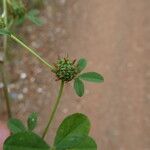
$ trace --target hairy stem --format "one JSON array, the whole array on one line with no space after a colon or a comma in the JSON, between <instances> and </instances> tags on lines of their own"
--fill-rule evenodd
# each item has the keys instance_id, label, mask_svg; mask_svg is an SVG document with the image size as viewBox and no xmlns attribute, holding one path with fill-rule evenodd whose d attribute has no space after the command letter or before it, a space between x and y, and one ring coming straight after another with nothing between
<instances>
[{"instance_id":1,"label":"hairy stem","mask_svg":"<svg viewBox=\"0 0 150 150\"><path fill-rule=\"evenodd\" d=\"M49 120L45 129L43 133L42 138L44 139L46 135L53 120L57 109L62 95L64 86L64 81L61 81L61 83L60 87L56 101L56 104L55 102L53 109L52 107L52 112L51 112Z\"/></svg>"},{"instance_id":2,"label":"hairy stem","mask_svg":"<svg viewBox=\"0 0 150 150\"><path fill-rule=\"evenodd\" d=\"M4 36L3 43L3 57L1 61L1 69L2 81L4 86L3 88L6 104L8 116L10 119L12 116L10 104L9 94L8 89L6 77L5 68L6 61L7 47L8 40L7 36ZM5 29L9 28L8 27L8 23L7 12L7 1L5 0L3 0L3 9L4 21L6 26Z\"/></svg>"},{"instance_id":3,"label":"hairy stem","mask_svg":"<svg viewBox=\"0 0 150 150\"><path fill-rule=\"evenodd\" d=\"M9 36L14 40L25 48L34 56L40 60L40 61L51 69L53 70L54 69L52 65L51 65L47 62L40 56L36 53L38 52L36 52L32 49L30 48L23 42L14 35L12 34Z\"/></svg>"}]
</instances>

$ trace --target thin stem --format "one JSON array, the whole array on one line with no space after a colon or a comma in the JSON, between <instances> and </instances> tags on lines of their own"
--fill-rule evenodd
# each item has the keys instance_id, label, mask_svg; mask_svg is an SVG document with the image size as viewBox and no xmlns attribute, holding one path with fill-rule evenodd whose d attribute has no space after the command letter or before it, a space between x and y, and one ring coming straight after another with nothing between
<instances>
[{"instance_id":1,"label":"thin stem","mask_svg":"<svg viewBox=\"0 0 150 150\"><path fill-rule=\"evenodd\" d=\"M8 22L8 27L7 28L9 29L13 26L14 20L12 17L9 23Z\"/></svg>"},{"instance_id":2,"label":"thin stem","mask_svg":"<svg viewBox=\"0 0 150 150\"><path fill-rule=\"evenodd\" d=\"M28 50L29 52L37 58L44 64L48 66L49 68L53 70L54 69L52 65L51 65L47 62L40 56L32 49L30 48L23 42L15 36L12 34L9 36L16 41L18 43Z\"/></svg>"},{"instance_id":3,"label":"thin stem","mask_svg":"<svg viewBox=\"0 0 150 150\"><path fill-rule=\"evenodd\" d=\"M8 40L7 36L4 36L3 43L4 54L3 59L1 63L1 69L2 81L4 85L3 89L6 102L7 111L9 119L10 117L11 119L12 114L11 113L10 101L9 94L8 90L6 77L5 72L6 57L7 51L7 46ZM4 20L6 27L5 26L6 30L8 28L8 24L7 11L7 1L5 0L3 0L3 8Z\"/></svg>"},{"instance_id":4,"label":"thin stem","mask_svg":"<svg viewBox=\"0 0 150 150\"><path fill-rule=\"evenodd\" d=\"M3 0L3 10L4 20L7 27L8 18L7 17L7 1L5 0Z\"/></svg>"},{"instance_id":5,"label":"thin stem","mask_svg":"<svg viewBox=\"0 0 150 150\"><path fill-rule=\"evenodd\" d=\"M46 135L53 120L57 109L62 95L64 86L64 81L61 81L61 83L60 87L56 101L56 103L55 103L51 113L50 116L48 123L43 133L42 138L44 139Z\"/></svg>"},{"instance_id":6,"label":"thin stem","mask_svg":"<svg viewBox=\"0 0 150 150\"><path fill-rule=\"evenodd\" d=\"M7 84L5 77L4 69L1 70L3 70L2 73L2 77L3 87L4 85L3 90L5 97L7 110L8 118L11 118L12 116L11 110L10 101L8 89Z\"/></svg>"}]
</instances>

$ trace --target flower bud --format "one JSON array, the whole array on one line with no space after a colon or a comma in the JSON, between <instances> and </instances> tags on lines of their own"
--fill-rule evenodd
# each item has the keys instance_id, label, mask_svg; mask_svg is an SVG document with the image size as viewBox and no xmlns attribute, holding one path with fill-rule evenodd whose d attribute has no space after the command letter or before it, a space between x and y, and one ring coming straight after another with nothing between
<instances>
[{"instance_id":1,"label":"flower bud","mask_svg":"<svg viewBox=\"0 0 150 150\"><path fill-rule=\"evenodd\" d=\"M62 58L61 60L60 58L56 64L54 64L54 68L56 69L52 70L56 75L59 81L60 80L68 82L72 80L77 75L78 71L78 69L76 65L75 66L75 61L71 61L70 59L66 58Z\"/></svg>"}]
</instances>

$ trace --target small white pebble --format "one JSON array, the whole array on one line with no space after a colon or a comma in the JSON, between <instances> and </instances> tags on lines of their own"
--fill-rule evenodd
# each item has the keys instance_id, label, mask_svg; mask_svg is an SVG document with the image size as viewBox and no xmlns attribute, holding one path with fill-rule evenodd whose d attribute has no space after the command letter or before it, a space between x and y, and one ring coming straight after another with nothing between
<instances>
[{"instance_id":1,"label":"small white pebble","mask_svg":"<svg viewBox=\"0 0 150 150\"><path fill-rule=\"evenodd\" d=\"M0 88L3 88L4 87L3 83L0 83Z\"/></svg>"},{"instance_id":2,"label":"small white pebble","mask_svg":"<svg viewBox=\"0 0 150 150\"><path fill-rule=\"evenodd\" d=\"M22 91L23 91L24 94L28 92L28 88L26 87L24 87Z\"/></svg>"},{"instance_id":3,"label":"small white pebble","mask_svg":"<svg viewBox=\"0 0 150 150\"><path fill-rule=\"evenodd\" d=\"M25 73L21 73L20 76L21 79L26 79L27 78L27 74Z\"/></svg>"},{"instance_id":4,"label":"small white pebble","mask_svg":"<svg viewBox=\"0 0 150 150\"><path fill-rule=\"evenodd\" d=\"M37 88L37 92L40 93L44 92L43 91L43 89L41 88Z\"/></svg>"},{"instance_id":5,"label":"small white pebble","mask_svg":"<svg viewBox=\"0 0 150 150\"><path fill-rule=\"evenodd\" d=\"M24 97L22 93L18 94L18 100L23 100Z\"/></svg>"}]
</instances>

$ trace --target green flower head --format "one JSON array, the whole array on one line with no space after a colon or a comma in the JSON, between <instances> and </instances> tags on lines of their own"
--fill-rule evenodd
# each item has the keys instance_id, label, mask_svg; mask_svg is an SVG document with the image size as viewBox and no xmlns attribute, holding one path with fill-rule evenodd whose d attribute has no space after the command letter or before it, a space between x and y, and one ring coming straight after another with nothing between
<instances>
[{"instance_id":1,"label":"green flower head","mask_svg":"<svg viewBox=\"0 0 150 150\"><path fill-rule=\"evenodd\" d=\"M78 73L78 68L75 64L75 60L73 61L68 58L61 58L63 59L59 59L55 65L54 63L54 69L52 70L56 75L59 81L60 80L68 82L75 78Z\"/></svg>"}]
</instances>

